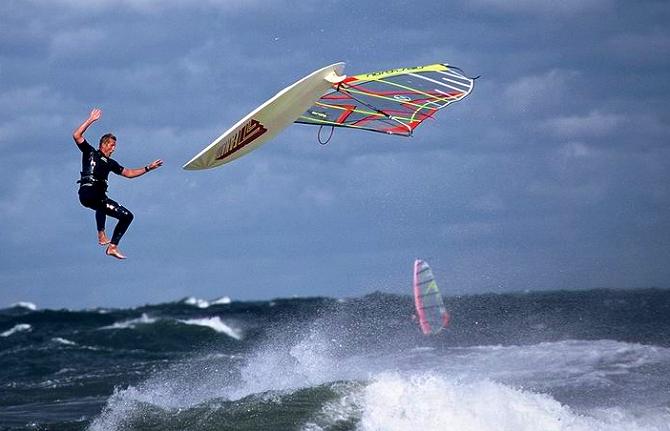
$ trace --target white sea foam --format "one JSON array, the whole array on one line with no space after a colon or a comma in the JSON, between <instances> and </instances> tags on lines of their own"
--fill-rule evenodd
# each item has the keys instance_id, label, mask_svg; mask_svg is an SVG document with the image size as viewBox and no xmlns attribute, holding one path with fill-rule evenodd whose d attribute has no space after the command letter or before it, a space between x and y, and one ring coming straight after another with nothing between
<instances>
[{"instance_id":1,"label":"white sea foam","mask_svg":"<svg viewBox=\"0 0 670 431\"><path fill-rule=\"evenodd\" d=\"M357 431L403 431L415 429L426 431L442 431L446 429L467 431L670 431L670 412L663 409L648 410L642 414L635 414L620 408L614 408L577 413L570 407L560 403L547 394L531 392L488 380L459 380L452 377L427 372L414 374L395 372L385 372L373 376L369 383L360 388L352 386L338 398L323 405L320 412L302 427L302 431L321 431L331 428L339 422L353 417L358 419Z\"/></svg>"},{"instance_id":2,"label":"white sea foam","mask_svg":"<svg viewBox=\"0 0 670 431\"><path fill-rule=\"evenodd\" d=\"M28 332L32 330L32 326L29 324L17 324L12 328L0 333L0 337L8 337L14 334L22 332Z\"/></svg>"},{"instance_id":3,"label":"white sea foam","mask_svg":"<svg viewBox=\"0 0 670 431\"><path fill-rule=\"evenodd\" d=\"M573 391L593 388L584 377L601 373L628 371L643 365L668 363L669 349L612 341L569 341L528 346L487 346L451 349L446 353L431 349L416 349L403 353L376 352L364 355L341 355L340 347L321 331L313 329L309 334L292 342L278 338L249 356L240 366L239 379L229 380L212 359L211 366L181 367L173 372L155 375L143 384L118 391L110 398L103 414L92 423L90 430L122 429L124 418L142 413L139 406L149 404L164 409L180 409L218 398L239 400L249 395L292 391L325 384L340 387L337 398L324 404L320 412L305 422L303 431L317 431L331 428L340 421L355 421L357 431L389 431L415 429L426 431L453 429L461 431L606 431L670 431L670 411L654 404L643 405L644 413L621 407L608 408L604 405L589 408L579 404L569 406L558 401L550 394L557 386L539 390L543 371L549 381L560 386L560 375L581 382ZM201 325L209 319L194 319ZM535 392L520 388L535 387ZM535 382L527 386L526 380Z\"/></svg>"},{"instance_id":4,"label":"white sea foam","mask_svg":"<svg viewBox=\"0 0 670 431\"><path fill-rule=\"evenodd\" d=\"M337 398L327 402L323 405L318 413L304 424L301 431L320 431L335 428L336 424L349 421L353 418L359 418L362 414L361 406L362 392L359 388L360 385L352 383L335 383L329 388L339 395Z\"/></svg>"},{"instance_id":5,"label":"white sea foam","mask_svg":"<svg viewBox=\"0 0 670 431\"><path fill-rule=\"evenodd\" d=\"M60 344L71 346L77 345L78 344L74 342L60 337L56 337L52 338L52 342L53 341Z\"/></svg>"},{"instance_id":6,"label":"white sea foam","mask_svg":"<svg viewBox=\"0 0 670 431\"><path fill-rule=\"evenodd\" d=\"M191 305L202 309L210 307L210 303L206 300L193 297L188 297L182 302L188 305Z\"/></svg>"},{"instance_id":7,"label":"white sea foam","mask_svg":"<svg viewBox=\"0 0 670 431\"><path fill-rule=\"evenodd\" d=\"M491 381L458 382L444 376L428 373L412 376L405 376L398 373L385 373L375 377L373 382L365 387L360 401L362 413L359 429L363 431L405 431L411 429L430 431L444 430L447 423L449 429L464 431L535 431L539 430L564 431L657 431L669 429L670 413L666 412L643 423L622 410L618 410L619 414L599 418L586 414L577 414L569 407L561 404L548 395L529 392Z\"/></svg>"},{"instance_id":8,"label":"white sea foam","mask_svg":"<svg viewBox=\"0 0 670 431\"><path fill-rule=\"evenodd\" d=\"M232 302L231 298L227 296L223 296L211 302L211 305L222 304L224 305L229 304Z\"/></svg>"},{"instance_id":9,"label":"white sea foam","mask_svg":"<svg viewBox=\"0 0 670 431\"><path fill-rule=\"evenodd\" d=\"M29 302L22 301L11 304L11 307L16 307L25 308L29 310L33 311L37 310L37 306L34 303L30 302Z\"/></svg>"},{"instance_id":10,"label":"white sea foam","mask_svg":"<svg viewBox=\"0 0 670 431\"><path fill-rule=\"evenodd\" d=\"M178 320L184 324L201 326L208 327L216 331L216 332L225 334L235 339L240 340L242 339L242 335L240 329L234 329L230 326L223 322L217 315L216 317L184 320Z\"/></svg>"},{"instance_id":11,"label":"white sea foam","mask_svg":"<svg viewBox=\"0 0 670 431\"><path fill-rule=\"evenodd\" d=\"M536 387L545 387L597 385L609 385L612 378L622 375L645 365L670 361L670 349L661 347L622 342L611 340L568 340L557 342L547 342L525 346L485 346L449 349L449 361L440 361L444 371L452 375L478 375L504 382L519 382Z\"/></svg>"},{"instance_id":12,"label":"white sea foam","mask_svg":"<svg viewBox=\"0 0 670 431\"><path fill-rule=\"evenodd\" d=\"M227 379L226 374L201 364L193 369L182 366L173 373L167 372L153 376L142 384L115 391L109 399L103 412L90 424L89 431L107 431L123 429L125 420L142 414L140 405L152 405L164 409L178 409L187 408L212 399L223 398L233 400L238 400L248 395L259 394L269 391L282 391L300 388L324 381L338 369L337 364L324 357L324 346L311 338L293 346L279 343L262 350L248 358L241 371L243 377L241 382L232 382ZM195 319L182 322L212 327L222 323L219 317L209 319Z\"/></svg>"},{"instance_id":13,"label":"white sea foam","mask_svg":"<svg viewBox=\"0 0 670 431\"><path fill-rule=\"evenodd\" d=\"M144 312L139 318L131 319L119 322L115 322L114 324L100 328L101 329L132 329L139 325L144 324L151 324L156 322L158 319L150 317Z\"/></svg>"}]
</instances>

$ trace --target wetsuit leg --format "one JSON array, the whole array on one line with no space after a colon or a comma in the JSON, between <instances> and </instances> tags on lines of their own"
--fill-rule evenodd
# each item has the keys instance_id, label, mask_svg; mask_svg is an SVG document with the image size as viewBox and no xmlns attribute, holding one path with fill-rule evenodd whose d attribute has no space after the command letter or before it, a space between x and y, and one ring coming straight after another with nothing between
<instances>
[{"instance_id":1,"label":"wetsuit leg","mask_svg":"<svg viewBox=\"0 0 670 431\"><path fill-rule=\"evenodd\" d=\"M98 230L104 230L104 222L105 216L110 216L119 220L114 230L113 235L111 240L111 244L117 245L128 228L134 217L130 211L113 200L108 198L102 191L102 193L92 188L82 187L79 192L79 196L81 204L96 211L96 222Z\"/></svg>"},{"instance_id":2,"label":"wetsuit leg","mask_svg":"<svg viewBox=\"0 0 670 431\"><path fill-rule=\"evenodd\" d=\"M93 186L87 185L81 187L79 191L79 198L82 205L95 211L96 226L98 231L104 231L105 229L106 214L104 209L106 198L104 191L101 191Z\"/></svg>"},{"instance_id":3,"label":"wetsuit leg","mask_svg":"<svg viewBox=\"0 0 670 431\"><path fill-rule=\"evenodd\" d=\"M107 198L104 205L104 213L119 220L114 230L113 235L110 243L117 246L121 238L125 233L134 217L132 213L127 209L111 199Z\"/></svg>"},{"instance_id":4,"label":"wetsuit leg","mask_svg":"<svg viewBox=\"0 0 670 431\"><path fill-rule=\"evenodd\" d=\"M96 210L95 214L97 230L100 232L105 230L106 219L106 215L104 210L100 208Z\"/></svg>"}]
</instances>

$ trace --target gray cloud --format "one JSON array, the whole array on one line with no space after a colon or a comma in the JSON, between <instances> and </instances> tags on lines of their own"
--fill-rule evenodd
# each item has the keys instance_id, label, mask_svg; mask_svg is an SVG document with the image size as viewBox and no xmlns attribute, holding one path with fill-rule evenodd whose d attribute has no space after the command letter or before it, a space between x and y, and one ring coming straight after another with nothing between
<instances>
[{"instance_id":1,"label":"gray cloud","mask_svg":"<svg viewBox=\"0 0 670 431\"><path fill-rule=\"evenodd\" d=\"M28 300L43 306L131 305L193 296L250 299L297 295L357 296L376 289L406 294L412 258L424 257L431 263L448 293L560 288L667 286L669 253L668 92L667 19L670 9L665 2L646 2L644 7L615 1L523 2L482 1L438 4L408 12L405 3L305 2L178 1L9 1L0 4L0 149L2 156L0 191L0 304ZM179 167L251 109L311 71L337 61L346 61L348 74L445 61L481 77L471 97L444 110L406 139L338 129L328 146L317 145L317 129L302 125L291 126L273 141L241 159L212 171L186 172ZM120 137L115 158L127 167L139 167L158 157L166 161L164 168L136 180L111 177L110 195L137 215L120 247L131 257L123 263L110 260L96 244L93 213L78 204L76 192L80 155L70 135L94 105L104 108L103 118L86 132L91 143L108 130Z\"/></svg>"}]
</instances>

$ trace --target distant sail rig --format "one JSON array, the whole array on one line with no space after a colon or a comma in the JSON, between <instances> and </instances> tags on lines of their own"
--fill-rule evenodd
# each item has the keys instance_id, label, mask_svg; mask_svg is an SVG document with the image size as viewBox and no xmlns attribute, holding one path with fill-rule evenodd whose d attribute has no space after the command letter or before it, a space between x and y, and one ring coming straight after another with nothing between
<instances>
[{"instance_id":1,"label":"distant sail rig","mask_svg":"<svg viewBox=\"0 0 670 431\"><path fill-rule=\"evenodd\" d=\"M294 122L304 124L349 128L403 136L411 136L413 131L424 121L435 116L436 112L468 96L473 90L475 78L470 78L459 68L445 64L433 64L424 66L401 68L346 77L342 82L332 83L332 88L301 116Z\"/></svg>"},{"instance_id":2,"label":"distant sail rig","mask_svg":"<svg viewBox=\"0 0 670 431\"><path fill-rule=\"evenodd\" d=\"M436 283L431 269L427 262L417 258L414 263L413 282L414 299L420 327L424 335L433 335L438 333L448 325L449 321L449 315L445 307L444 302Z\"/></svg>"}]
</instances>

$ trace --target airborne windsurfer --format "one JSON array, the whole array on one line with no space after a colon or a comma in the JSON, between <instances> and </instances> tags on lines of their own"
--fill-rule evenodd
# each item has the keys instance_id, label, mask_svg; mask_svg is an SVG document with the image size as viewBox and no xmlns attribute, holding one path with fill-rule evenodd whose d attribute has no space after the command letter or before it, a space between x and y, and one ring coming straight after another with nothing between
<instances>
[{"instance_id":1,"label":"airborne windsurfer","mask_svg":"<svg viewBox=\"0 0 670 431\"><path fill-rule=\"evenodd\" d=\"M120 259L126 258L118 249L119 242L133 219L133 214L124 207L106 196L109 171L128 178L135 178L159 167L163 164L162 160L158 159L143 167L134 169L125 168L110 157L116 148L116 137L109 132L100 138L99 149L95 149L86 141L84 134L90 125L101 117L102 113L101 109L95 108L90 112L89 116L73 133L73 139L82 153L82 167L79 192L79 199L82 205L95 211L95 215L98 234L98 244L107 245L106 254ZM106 215L119 219L110 241L105 232Z\"/></svg>"}]
</instances>

